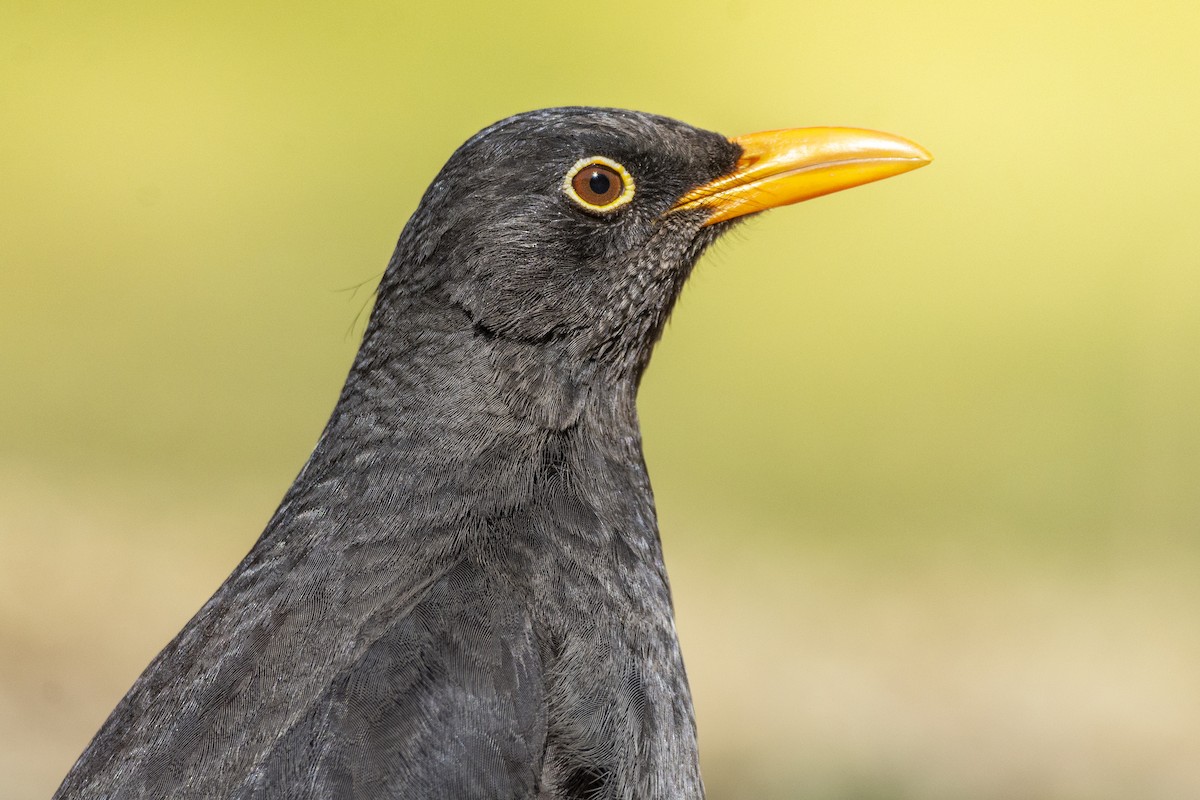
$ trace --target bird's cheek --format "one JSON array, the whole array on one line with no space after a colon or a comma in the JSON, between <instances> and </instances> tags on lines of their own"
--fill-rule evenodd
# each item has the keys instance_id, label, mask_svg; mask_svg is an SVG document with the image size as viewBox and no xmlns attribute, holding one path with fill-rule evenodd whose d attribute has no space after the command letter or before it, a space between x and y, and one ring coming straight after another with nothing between
<instances>
[{"instance_id":1,"label":"bird's cheek","mask_svg":"<svg viewBox=\"0 0 1200 800\"><path fill-rule=\"evenodd\" d=\"M476 323L506 338L527 341L545 341L563 338L571 331L585 324L587 303L577 284L569 276L555 275L543 275L534 279L520 266L514 266L511 275L494 275L493 279L465 294L460 303L472 316Z\"/></svg>"}]
</instances>

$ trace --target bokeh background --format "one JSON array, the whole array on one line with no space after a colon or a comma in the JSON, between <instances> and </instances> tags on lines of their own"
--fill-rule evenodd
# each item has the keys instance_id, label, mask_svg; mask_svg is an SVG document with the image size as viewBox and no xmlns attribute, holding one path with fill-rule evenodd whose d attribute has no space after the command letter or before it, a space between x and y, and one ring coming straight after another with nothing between
<instances>
[{"instance_id":1,"label":"bokeh background","mask_svg":"<svg viewBox=\"0 0 1200 800\"><path fill-rule=\"evenodd\" d=\"M1033 0L994 4L857 0L655 3L45 3L0 1L0 798L47 797L128 685L249 548L318 436L357 344L374 284L408 215L447 154L477 129L515 111L558 104L616 105L663 113L730 134L816 123L892 130L928 146L938 161L920 172L768 214L742 227L705 258L676 313L641 391L645 434L699 721L711 798L1109 799L1200 798L1200 200L1200 4L1179 1Z\"/></svg>"}]
</instances>

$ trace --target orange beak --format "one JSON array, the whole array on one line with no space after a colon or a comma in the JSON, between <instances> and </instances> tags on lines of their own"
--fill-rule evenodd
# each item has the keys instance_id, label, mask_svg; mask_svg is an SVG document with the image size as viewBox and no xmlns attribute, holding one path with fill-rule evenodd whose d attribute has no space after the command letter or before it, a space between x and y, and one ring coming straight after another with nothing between
<instances>
[{"instance_id":1,"label":"orange beak","mask_svg":"<svg viewBox=\"0 0 1200 800\"><path fill-rule=\"evenodd\" d=\"M776 207L787 205L904 173L926 165L932 161L931 153L913 142L881 132L850 128L815 127L759 132L731 139L744 150L734 171L688 192L667 213L698 208L710 209L710 215L703 224L708 225Z\"/></svg>"}]
</instances>

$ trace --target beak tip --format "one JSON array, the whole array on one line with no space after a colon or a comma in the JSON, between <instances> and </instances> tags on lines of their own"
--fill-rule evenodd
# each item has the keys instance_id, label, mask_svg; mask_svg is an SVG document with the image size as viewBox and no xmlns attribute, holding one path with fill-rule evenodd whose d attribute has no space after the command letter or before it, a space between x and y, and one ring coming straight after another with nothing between
<instances>
[{"instance_id":1,"label":"beak tip","mask_svg":"<svg viewBox=\"0 0 1200 800\"><path fill-rule=\"evenodd\" d=\"M934 161L934 157L928 149L919 144L908 139L902 139L899 137L893 137L904 148L909 150L911 159L917 163L914 168L925 166Z\"/></svg>"}]
</instances>

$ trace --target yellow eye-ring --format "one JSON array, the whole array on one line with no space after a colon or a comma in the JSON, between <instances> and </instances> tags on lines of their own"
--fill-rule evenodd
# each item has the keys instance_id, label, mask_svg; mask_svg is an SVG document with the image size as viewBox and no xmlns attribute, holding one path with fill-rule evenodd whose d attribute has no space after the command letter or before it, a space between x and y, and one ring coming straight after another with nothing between
<instances>
[{"instance_id":1,"label":"yellow eye-ring","mask_svg":"<svg viewBox=\"0 0 1200 800\"><path fill-rule=\"evenodd\" d=\"M577 161L564 177L563 190L570 199L588 211L607 213L630 202L633 198L635 190L634 179L621 164L601 156L593 156Z\"/></svg>"}]
</instances>

